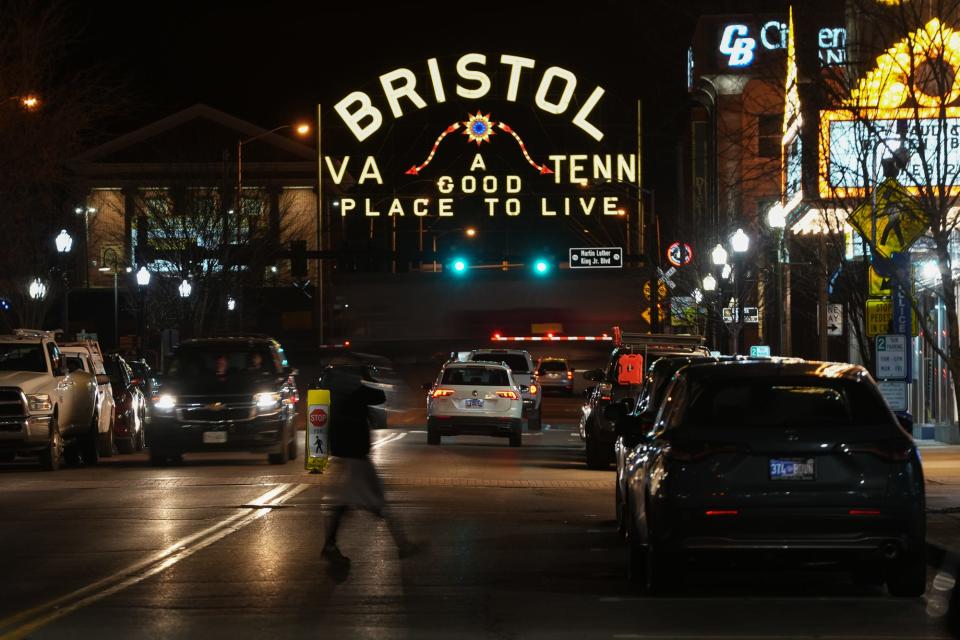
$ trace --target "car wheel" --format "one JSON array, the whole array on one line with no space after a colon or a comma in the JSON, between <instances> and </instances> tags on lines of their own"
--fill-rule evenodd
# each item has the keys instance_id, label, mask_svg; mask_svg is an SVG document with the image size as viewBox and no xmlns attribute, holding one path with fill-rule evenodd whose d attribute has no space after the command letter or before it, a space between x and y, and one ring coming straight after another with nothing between
<instances>
[{"instance_id":1,"label":"car wheel","mask_svg":"<svg viewBox=\"0 0 960 640\"><path fill-rule=\"evenodd\" d=\"M288 460L288 440L286 437L287 431L285 428L278 451L268 454L268 460L271 465L279 465L286 464Z\"/></svg>"},{"instance_id":2,"label":"car wheel","mask_svg":"<svg viewBox=\"0 0 960 640\"><path fill-rule=\"evenodd\" d=\"M100 450L99 433L97 429L98 425L98 421L96 416L91 427L91 432L81 440L80 445L82 449L82 455L84 463L88 465L96 465L99 461Z\"/></svg>"},{"instance_id":3,"label":"car wheel","mask_svg":"<svg viewBox=\"0 0 960 640\"><path fill-rule=\"evenodd\" d=\"M298 452L296 431L294 431L288 443L288 453L287 453L289 460L297 460L298 456Z\"/></svg>"},{"instance_id":4,"label":"car wheel","mask_svg":"<svg viewBox=\"0 0 960 640\"><path fill-rule=\"evenodd\" d=\"M922 553L906 553L902 558L894 561L888 566L886 580L888 592L894 597L921 597L926 591L926 562Z\"/></svg>"},{"instance_id":5,"label":"car wheel","mask_svg":"<svg viewBox=\"0 0 960 640\"><path fill-rule=\"evenodd\" d=\"M107 432L98 434L98 444L100 457L112 457L114 454L114 446L115 448L112 420Z\"/></svg>"},{"instance_id":6,"label":"car wheel","mask_svg":"<svg viewBox=\"0 0 960 640\"><path fill-rule=\"evenodd\" d=\"M537 410L536 415L528 418L528 424L527 422L528 431L535 432L541 431L542 427L542 404Z\"/></svg>"},{"instance_id":7,"label":"car wheel","mask_svg":"<svg viewBox=\"0 0 960 640\"><path fill-rule=\"evenodd\" d=\"M615 511L618 528L618 532L622 536L626 536L626 531L625 508L623 504L623 499L618 478L615 488Z\"/></svg>"},{"instance_id":8,"label":"car wheel","mask_svg":"<svg viewBox=\"0 0 960 640\"><path fill-rule=\"evenodd\" d=\"M588 468L596 470L605 470L610 466L605 452L601 451L601 446L597 437L593 433L594 430L588 424L586 432L586 442L585 446L586 454L586 461Z\"/></svg>"},{"instance_id":9,"label":"car wheel","mask_svg":"<svg viewBox=\"0 0 960 640\"><path fill-rule=\"evenodd\" d=\"M428 429L427 437L427 441L428 445L437 445L441 444L441 438L440 433L432 429Z\"/></svg>"},{"instance_id":10,"label":"car wheel","mask_svg":"<svg viewBox=\"0 0 960 640\"><path fill-rule=\"evenodd\" d=\"M509 437L509 447L520 447L522 444L522 437L521 432L517 431L512 431Z\"/></svg>"},{"instance_id":11,"label":"car wheel","mask_svg":"<svg viewBox=\"0 0 960 640\"><path fill-rule=\"evenodd\" d=\"M42 451L40 457L40 464L43 469L49 471L55 471L60 469L64 453L63 441L59 429L56 416L54 416L51 422L50 429L50 436L47 448Z\"/></svg>"},{"instance_id":12,"label":"car wheel","mask_svg":"<svg viewBox=\"0 0 960 640\"><path fill-rule=\"evenodd\" d=\"M116 440L116 444L118 452L122 454L130 454L134 452L134 445L133 438L125 438L123 439Z\"/></svg>"}]
</instances>

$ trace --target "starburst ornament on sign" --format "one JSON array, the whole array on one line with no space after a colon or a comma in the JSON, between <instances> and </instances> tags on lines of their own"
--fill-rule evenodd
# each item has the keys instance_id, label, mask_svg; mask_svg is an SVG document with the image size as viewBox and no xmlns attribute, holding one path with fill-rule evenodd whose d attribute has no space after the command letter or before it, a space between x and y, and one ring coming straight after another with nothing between
<instances>
[{"instance_id":1,"label":"starburst ornament on sign","mask_svg":"<svg viewBox=\"0 0 960 640\"><path fill-rule=\"evenodd\" d=\"M489 142L491 137L494 133L493 128L493 124L490 120L490 114L484 115L478 111L476 115L470 116L469 120L463 123L465 127L464 134L468 136L468 142L475 142L478 146L483 142Z\"/></svg>"}]
</instances>

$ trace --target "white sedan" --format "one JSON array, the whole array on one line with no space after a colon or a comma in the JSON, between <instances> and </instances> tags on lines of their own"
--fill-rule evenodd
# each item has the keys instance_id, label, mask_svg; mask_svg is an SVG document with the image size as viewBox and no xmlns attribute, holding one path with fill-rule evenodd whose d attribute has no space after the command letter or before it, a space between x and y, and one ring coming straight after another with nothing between
<instances>
[{"instance_id":1,"label":"white sedan","mask_svg":"<svg viewBox=\"0 0 960 640\"><path fill-rule=\"evenodd\" d=\"M523 403L522 398L523 387L515 383L509 368L505 365L489 363L450 362L444 365L433 385L423 385L429 391L427 401L427 418L428 444L439 445L442 436L470 435L508 436L510 446L517 447L521 445Z\"/></svg>"}]
</instances>

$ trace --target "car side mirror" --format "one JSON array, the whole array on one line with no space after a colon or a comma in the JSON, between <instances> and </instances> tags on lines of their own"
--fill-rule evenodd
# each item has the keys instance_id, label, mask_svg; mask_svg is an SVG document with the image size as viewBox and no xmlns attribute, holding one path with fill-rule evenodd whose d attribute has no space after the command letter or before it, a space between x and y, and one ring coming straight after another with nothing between
<instances>
[{"instance_id":1,"label":"car side mirror","mask_svg":"<svg viewBox=\"0 0 960 640\"><path fill-rule=\"evenodd\" d=\"M103 385L110 384L110 379L108 375L104 374L96 374L95 378L98 385Z\"/></svg>"},{"instance_id":2,"label":"car side mirror","mask_svg":"<svg viewBox=\"0 0 960 640\"><path fill-rule=\"evenodd\" d=\"M603 370L599 369L586 370L588 371L583 372L583 378L589 381L594 382L600 382L603 380L604 376Z\"/></svg>"}]
</instances>

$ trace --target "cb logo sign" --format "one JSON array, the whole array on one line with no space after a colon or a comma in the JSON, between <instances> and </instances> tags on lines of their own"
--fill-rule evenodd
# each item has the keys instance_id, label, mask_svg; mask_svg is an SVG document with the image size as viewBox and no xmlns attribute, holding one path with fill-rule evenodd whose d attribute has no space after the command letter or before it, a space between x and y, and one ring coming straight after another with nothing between
<instances>
[{"instance_id":1,"label":"cb logo sign","mask_svg":"<svg viewBox=\"0 0 960 640\"><path fill-rule=\"evenodd\" d=\"M732 24L726 26L723 32L719 47L721 53L729 57L728 64L732 67L740 67L747 66L753 62L756 45L756 40L748 36L749 30L748 25L738 24Z\"/></svg>"}]
</instances>

